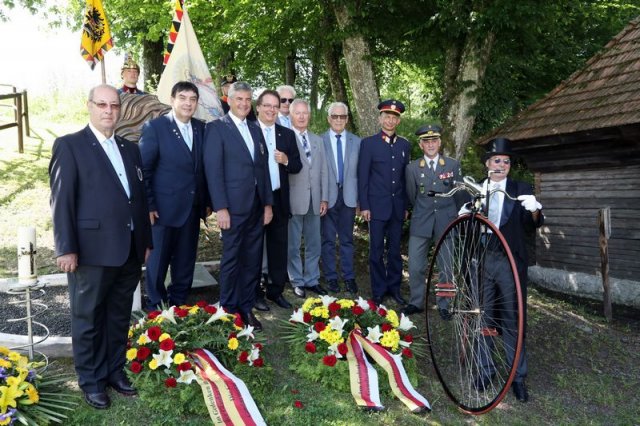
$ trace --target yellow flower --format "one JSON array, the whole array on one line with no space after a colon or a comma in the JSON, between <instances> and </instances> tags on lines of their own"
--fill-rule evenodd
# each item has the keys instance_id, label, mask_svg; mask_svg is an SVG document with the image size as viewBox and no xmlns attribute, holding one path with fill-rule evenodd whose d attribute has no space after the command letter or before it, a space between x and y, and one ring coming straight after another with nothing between
<instances>
[{"instance_id":1,"label":"yellow flower","mask_svg":"<svg viewBox=\"0 0 640 426\"><path fill-rule=\"evenodd\" d=\"M10 406L16 409L16 399L23 395L23 391L18 389L17 384L12 386L0 386L0 413L6 413L8 407Z\"/></svg>"},{"instance_id":2,"label":"yellow flower","mask_svg":"<svg viewBox=\"0 0 640 426\"><path fill-rule=\"evenodd\" d=\"M135 348L130 348L126 353L126 359L129 361L131 361L135 359L137 355L137 349Z\"/></svg>"},{"instance_id":3,"label":"yellow flower","mask_svg":"<svg viewBox=\"0 0 640 426\"><path fill-rule=\"evenodd\" d=\"M133 330L130 328L128 332L128 337L129 339L133 337Z\"/></svg>"},{"instance_id":4,"label":"yellow flower","mask_svg":"<svg viewBox=\"0 0 640 426\"><path fill-rule=\"evenodd\" d=\"M400 338L399 332L396 329L384 332L382 337L380 340L381 345L392 349L392 351L396 351L398 349Z\"/></svg>"},{"instance_id":5,"label":"yellow flower","mask_svg":"<svg viewBox=\"0 0 640 426\"><path fill-rule=\"evenodd\" d=\"M0 347L0 355L8 355L10 351L9 350L7 347L1 346Z\"/></svg>"},{"instance_id":6,"label":"yellow flower","mask_svg":"<svg viewBox=\"0 0 640 426\"><path fill-rule=\"evenodd\" d=\"M39 401L39 394L36 388L31 384L30 383L25 391L28 397L28 402L31 404L37 404Z\"/></svg>"},{"instance_id":7,"label":"yellow flower","mask_svg":"<svg viewBox=\"0 0 640 426\"><path fill-rule=\"evenodd\" d=\"M185 362L186 358L184 354L183 353L179 353L175 355L173 359L174 364L179 365Z\"/></svg>"},{"instance_id":8,"label":"yellow flower","mask_svg":"<svg viewBox=\"0 0 640 426\"><path fill-rule=\"evenodd\" d=\"M388 310L390 311L387 311L386 319L390 322L393 327L396 328L400 325L399 320L397 313L393 310Z\"/></svg>"},{"instance_id":9,"label":"yellow flower","mask_svg":"<svg viewBox=\"0 0 640 426\"><path fill-rule=\"evenodd\" d=\"M303 312L309 312L313 305L316 304L321 303L321 299L319 298L307 298L303 304L302 307Z\"/></svg>"},{"instance_id":10,"label":"yellow flower","mask_svg":"<svg viewBox=\"0 0 640 426\"><path fill-rule=\"evenodd\" d=\"M168 333L162 333L159 337L158 341L161 342L164 340L165 340L171 337Z\"/></svg>"},{"instance_id":11,"label":"yellow flower","mask_svg":"<svg viewBox=\"0 0 640 426\"><path fill-rule=\"evenodd\" d=\"M189 314L192 315L197 313L199 309L200 308L196 305L195 305L189 309Z\"/></svg>"},{"instance_id":12,"label":"yellow flower","mask_svg":"<svg viewBox=\"0 0 640 426\"><path fill-rule=\"evenodd\" d=\"M10 416L5 416L4 418L0 418L0 426L9 425L13 420L14 419Z\"/></svg>"},{"instance_id":13,"label":"yellow flower","mask_svg":"<svg viewBox=\"0 0 640 426\"><path fill-rule=\"evenodd\" d=\"M319 337L330 345L337 343L339 343L343 340L340 332L336 330L331 329L330 327L326 327L324 330L319 333Z\"/></svg>"},{"instance_id":14,"label":"yellow flower","mask_svg":"<svg viewBox=\"0 0 640 426\"><path fill-rule=\"evenodd\" d=\"M228 344L228 348L232 350L236 350L238 348L239 344L239 342L237 338L233 337L234 338L229 339Z\"/></svg>"},{"instance_id":15,"label":"yellow flower","mask_svg":"<svg viewBox=\"0 0 640 426\"><path fill-rule=\"evenodd\" d=\"M319 306L312 309L311 309L310 313L312 316L324 318L326 319L329 318L329 311L327 307L323 306Z\"/></svg>"},{"instance_id":16,"label":"yellow flower","mask_svg":"<svg viewBox=\"0 0 640 426\"><path fill-rule=\"evenodd\" d=\"M137 340L137 344L140 345L144 345L150 341L150 339L145 335L147 334L141 334Z\"/></svg>"},{"instance_id":17,"label":"yellow flower","mask_svg":"<svg viewBox=\"0 0 640 426\"><path fill-rule=\"evenodd\" d=\"M4 368L8 368L12 367L12 363L5 359L1 358L0 359L0 367Z\"/></svg>"},{"instance_id":18,"label":"yellow flower","mask_svg":"<svg viewBox=\"0 0 640 426\"><path fill-rule=\"evenodd\" d=\"M156 359L154 357L149 363L149 368L152 370L156 370L158 367L158 363Z\"/></svg>"},{"instance_id":19,"label":"yellow flower","mask_svg":"<svg viewBox=\"0 0 640 426\"><path fill-rule=\"evenodd\" d=\"M12 351L10 351L8 355L9 360L16 362L17 361L21 358L21 355L19 353Z\"/></svg>"}]
</instances>

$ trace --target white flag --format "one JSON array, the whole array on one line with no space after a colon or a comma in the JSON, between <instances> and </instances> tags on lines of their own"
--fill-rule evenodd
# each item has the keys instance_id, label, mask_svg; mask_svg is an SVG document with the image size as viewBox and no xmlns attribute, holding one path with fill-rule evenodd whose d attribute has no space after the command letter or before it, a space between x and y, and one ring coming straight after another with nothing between
<instances>
[{"instance_id":1,"label":"white flag","mask_svg":"<svg viewBox=\"0 0 640 426\"><path fill-rule=\"evenodd\" d=\"M224 113L208 68L189 18L185 7L179 31L168 62L160 78L157 90L158 99L165 104L170 104L171 90L178 81L188 81L193 83L198 87L199 95L198 108L194 116L208 122L221 117Z\"/></svg>"}]
</instances>

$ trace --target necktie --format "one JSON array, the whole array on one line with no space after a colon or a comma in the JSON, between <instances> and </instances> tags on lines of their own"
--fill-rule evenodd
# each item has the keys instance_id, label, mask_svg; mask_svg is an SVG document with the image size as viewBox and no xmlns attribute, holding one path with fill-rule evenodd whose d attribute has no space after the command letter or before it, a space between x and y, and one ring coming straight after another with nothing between
<instances>
[{"instance_id":1,"label":"necktie","mask_svg":"<svg viewBox=\"0 0 640 426\"><path fill-rule=\"evenodd\" d=\"M490 195L489 208L489 220L498 228L500 224L500 192L496 191ZM494 191L499 188L499 184L495 183L491 185L491 191Z\"/></svg>"},{"instance_id":2,"label":"necktie","mask_svg":"<svg viewBox=\"0 0 640 426\"><path fill-rule=\"evenodd\" d=\"M105 144L107 149L106 151L110 161L114 169L115 170L122 185L125 190L128 197L130 196L130 191L127 177L122 158L119 153L114 141L110 138L105 140Z\"/></svg>"},{"instance_id":3,"label":"necktie","mask_svg":"<svg viewBox=\"0 0 640 426\"><path fill-rule=\"evenodd\" d=\"M343 174L344 164L342 148L341 136L340 134L336 134L337 154L337 161L338 175L337 177L339 186L340 185L342 185L343 181Z\"/></svg>"},{"instance_id":4,"label":"necktie","mask_svg":"<svg viewBox=\"0 0 640 426\"><path fill-rule=\"evenodd\" d=\"M434 161L435 160L430 160L429 162L429 166L431 170L431 171L435 172Z\"/></svg>"},{"instance_id":5,"label":"necktie","mask_svg":"<svg viewBox=\"0 0 640 426\"><path fill-rule=\"evenodd\" d=\"M282 125L290 129L291 128L291 124L290 119L288 116L283 116L285 115L281 116L281 120Z\"/></svg>"},{"instance_id":6,"label":"necktie","mask_svg":"<svg viewBox=\"0 0 640 426\"><path fill-rule=\"evenodd\" d=\"M301 135L303 142L303 147L305 151L306 156L308 161L311 162L311 152L309 144L307 140L306 135L307 134L303 133Z\"/></svg>"},{"instance_id":7,"label":"necktie","mask_svg":"<svg viewBox=\"0 0 640 426\"><path fill-rule=\"evenodd\" d=\"M246 121L242 121L240 124L241 133L243 138L252 158L253 160L254 158L254 148L253 141L250 134Z\"/></svg>"},{"instance_id":8,"label":"necktie","mask_svg":"<svg viewBox=\"0 0 640 426\"><path fill-rule=\"evenodd\" d=\"M272 192L280 188L280 183L279 168L274 156L275 150L275 144L273 139L272 128L270 127L265 127L265 138L267 143L268 149L268 159L270 175L272 187Z\"/></svg>"},{"instance_id":9,"label":"necktie","mask_svg":"<svg viewBox=\"0 0 640 426\"><path fill-rule=\"evenodd\" d=\"M192 150L192 139L189 124L181 124L181 132L185 142L189 149L190 150Z\"/></svg>"}]
</instances>

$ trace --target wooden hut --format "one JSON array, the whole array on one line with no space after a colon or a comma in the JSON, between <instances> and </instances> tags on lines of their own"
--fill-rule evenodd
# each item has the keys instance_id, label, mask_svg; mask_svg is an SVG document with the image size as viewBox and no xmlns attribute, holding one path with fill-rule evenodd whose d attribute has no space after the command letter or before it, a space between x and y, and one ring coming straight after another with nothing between
<instances>
[{"instance_id":1,"label":"wooden hut","mask_svg":"<svg viewBox=\"0 0 640 426\"><path fill-rule=\"evenodd\" d=\"M611 213L611 233L609 242L610 276L613 286L613 302L640 307L640 221L636 216L640 215L640 16L626 27L580 70L576 72L543 98L490 134L476 142L483 145L498 134L512 139L514 151L523 157L530 170L534 172L537 196L544 207L546 223L539 231L536 246L536 265L529 270L532 281L556 289L596 298L602 297L601 263L599 251L598 210L609 206Z\"/></svg>"}]
</instances>

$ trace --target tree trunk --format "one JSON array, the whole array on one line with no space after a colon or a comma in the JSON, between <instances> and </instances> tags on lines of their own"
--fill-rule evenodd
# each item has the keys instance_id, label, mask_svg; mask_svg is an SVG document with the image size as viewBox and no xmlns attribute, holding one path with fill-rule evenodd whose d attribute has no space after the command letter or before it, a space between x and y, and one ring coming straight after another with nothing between
<instances>
[{"instance_id":1,"label":"tree trunk","mask_svg":"<svg viewBox=\"0 0 640 426\"><path fill-rule=\"evenodd\" d=\"M370 59L370 48L363 34L348 34L343 41L343 51L353 97L357 120L356 124L361 136L374 135L379 130L377 109L378 99L378 90L373 69L373 65ZM348 31L351 25L351 19L347 7L341 2L336 2L333 7L339 27L343 31Z\"/></svg>"},{"instance_id":2,"label":"tree trunk","mask_svg":"<svg viewBox=\"0 0 640 426\"><path fill-rule=\"evenodd\" d=\"M295 87L296 73L295 62L296 64L296 53L294 49L288 53L285 59L285 73L284 77L285 84Z\"/></svg>"},{"instance_id":3,"label":"tree trunk","mask_svg":"<svg viewBox=\"0 0 640 426\"><path fill-rule=\"evenodd\" d=\"M144 40L142 45L143 47L143 54L142 63L145 73L145 91L150 92L155 92L158 83L163 70L163 55L165 44L162 38L156 41L152 41Z\"/></svg>"},{"instance_id":4,"label":"tree trunk","mask_svg":"<svg viewBox=\"0 0 640 426\"><path fill-rule=\"evenodd\" d=\"M447 56L445 66L445 107L443 111L443 121L445 125L445 134L443 138L445 153L449 153L458 159L464 154L464 150L472 132L476 117L470 113L477 101L478 91L481 85L495 39L494 33L489 32L481 43L478 43L470 37L467 37L461 50L459 44L454 44L447 49Z\"/></svg>"},{"instance_id":5,"label":"tree trunk","mask_svg":"<svg viewBox=\"0 0 640 426\"><path fill-rule=\"evenodd\" d=\"M313 51L312 59L312 63L310 85L310 91L309 100L312 111L315 112L318 107L318 85L320 70L320 47L316 46Z\"/></svg>"}]
</instances>

